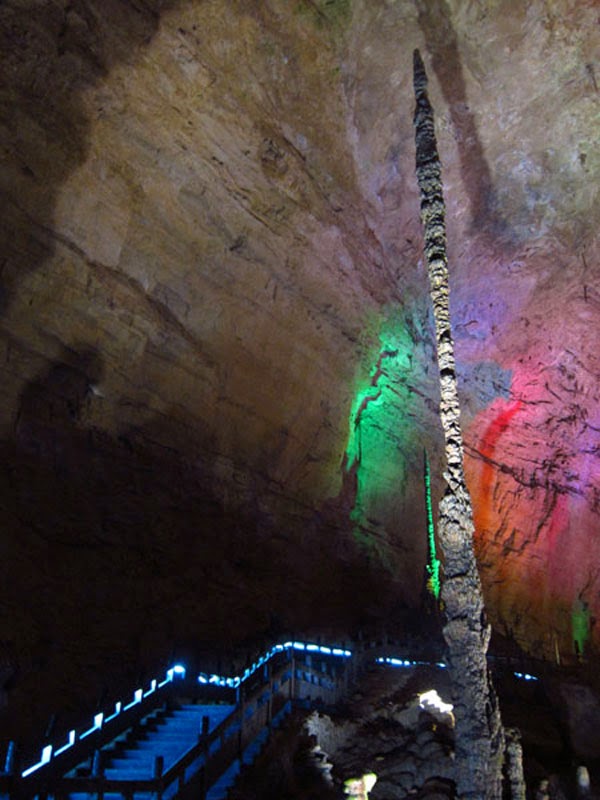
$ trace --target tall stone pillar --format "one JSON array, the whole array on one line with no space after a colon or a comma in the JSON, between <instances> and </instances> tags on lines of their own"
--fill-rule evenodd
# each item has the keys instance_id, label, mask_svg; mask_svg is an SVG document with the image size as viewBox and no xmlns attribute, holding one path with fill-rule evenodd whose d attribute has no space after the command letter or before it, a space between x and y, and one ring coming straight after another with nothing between
<instances>
[{"instance_id":1,"label":"tall stone pillar","mask_svg":"<svg viewBox=\"0 0 600 800\"><path fill-rule=\"evenodd\" d=\"M442 179L434 127L434 117L427 93L427 76L419 51L414 51L416 171L420 192L425 255L428 269L435 324L441 398L440 413L444 434L447 465L445 476L446 487L439 509L438 533L444 564L444 577L441 594L445 610L444 637L447 645L453 689L453 700L456 725L455 779L459 796L471 800L501 800L504 736L497 700L488 670L486 658L491 630L485 619L482 591L473 548L473 512L463 470L463 448L453 342L450 322L448 270L446 248L445 213Z\"/></svg>"}]
</instances>

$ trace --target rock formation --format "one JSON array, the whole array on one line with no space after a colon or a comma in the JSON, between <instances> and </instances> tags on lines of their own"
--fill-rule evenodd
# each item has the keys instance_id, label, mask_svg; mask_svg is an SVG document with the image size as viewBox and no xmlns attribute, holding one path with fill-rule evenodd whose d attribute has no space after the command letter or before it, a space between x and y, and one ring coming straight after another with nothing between
<instances>
[{"instance_id":1,"label":"rock formation","mask_svg":"<svg viewBox=\"0 0 600 800\"><path fill-rule=\"evenodd\" d=\"M433 111L428 97L426 71L419 51L415 49L413 74L416 105L414 118L416 145L416 173L421 195L421 216L424 232L424 244L436 330L437 357L440 379L440 416L445 439L446 469L444 476L447 485L439 507L439 535L444 561L441 598L444 604L444 636L448 649L449 665L453 683L453 703L456 709L456 738L455 777L460 798L502 798L502 773L504 750L504 736L498 705L486 660L491 631L486 619L481 586L473 546L473 511L464 475L462 434L449 301L449 285L443 185L435 132Z\"/></svg>"}]
</instances>

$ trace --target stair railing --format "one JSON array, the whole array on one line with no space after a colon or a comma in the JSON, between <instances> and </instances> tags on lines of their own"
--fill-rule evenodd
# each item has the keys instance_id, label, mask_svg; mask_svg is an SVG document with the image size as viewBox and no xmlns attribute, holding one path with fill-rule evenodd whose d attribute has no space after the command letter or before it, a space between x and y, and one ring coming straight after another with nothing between
<instances>
[{"instance_id":1,"label":"stair railing","mask_svg":"<svg viewBox=\"0 0 600 800\"><path fill-rule=\"evenodd\" d=\"M266 724L271 725L275 714L284 709L287 703L312 700L329 704L340 698L344 688L344 680L313 668L310 661L316 656L339 658L350 663L352 652L342 647L288 641L274 646L244 671L241 676L227 677L201 672L194 683L186 675L186 668L178 664L170 668L162 681L152 680L147 690L137 688L130 703L117 702L109 715L102 712L95 715L91 726L80 732L72 729L60 746L45 745L37 762L25 768L21 767L14 743L9 744L4 769L0 774L0 795L23 799L57 793L54 788L74 781L97 787L102 784L103 792L116 791L128 797L131 791L147 791L150 784L155 792L185 777L187 769L199 756L195 746L165 774L159 762L155 767L155 776L149 781L133 781L107 780L103 777L99 758L95 754L111 741L137 725L154 710L168 702L173 695L188 692L196 696L203 686L235 689L237 704L245 709L238 708L206 738L202 738L201 747L208 747L212 757L205 764L204 775L214 772L218 763L211 750L226 752L227 733L234 725L239 725L238 750L246 747ZM64 778L65 774L88 759L93 766L90 778ZM292 666L280 667L275 673L271 673L273 660L282 653L287 653ZM269 690L262 679L254 680L262 669L268 677ZM268 711L259 710L265 704Z\"/></svg>"},{"instance_id":2,"label":"stair railing","mask_svg":"<svg viewBox=\"0 0 600 800\"><path fill-rule=\"evenodd\" d=\"M142 688L135 690L129 703L117 702L108 714L101 712L94 715L91 726L82 731L70 730L64 743L57 746L49 744L42 748L39 761L25 768L20 765L17 748L11 741L7 752L4 769L0 774L0 793L12 796L29 797L39 794L42 789L88 758L93 758L94 753L123 733L137 724L155 709L166 703L173 694L182 689L180 685L186 678L186 669L179 664L168 669L162 681L152 680L146 691Z\"/></svg>"},{"instance_id":3,"label":"stair railing","mask_svg":"<svg viewBox=\"0 0 600 800\"><path fill-rule=\"evenodd\" d=\"M243 763L245 751L263 731L268 730L288 713L295 702L321 702L327 705L338 701L343 693L344 683L341 669L336 675L329 669L304 663L308 655L305 650L299 661L294 650L290 648L286 662L273 668L274 653L268 661L261 660L261 669L251 669L245 681L239 687L237 707L212 732L208 731L208 717L204 717L202 729L198 738L174 765L164 772L162 762L155 762L154 777L147 779L105 779L101 770L89 777L64 777L55 784L52 792L56 800L65 800L73 793L93 794L100 797L107 793L117 793L127 800L132 800L137 792L150 792L159 800L168 789L170 796L191 797L203 800L209 787L236 761ZM255 675L255 680L250 687L248 682L251 675ZM218 684L214 675L212 683Z\"/></svg>"}]
</instances>

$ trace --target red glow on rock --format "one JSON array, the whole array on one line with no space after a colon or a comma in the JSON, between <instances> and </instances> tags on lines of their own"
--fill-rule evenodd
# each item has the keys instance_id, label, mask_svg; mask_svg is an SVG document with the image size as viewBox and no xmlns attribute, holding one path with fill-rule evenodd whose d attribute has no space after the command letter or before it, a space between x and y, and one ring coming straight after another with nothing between
<instances>
[{"instance_id":1,"label":"red glow on rock","mask_svg":"<svg viewBox=\"0 0 600 800\"><path fill-rule=\"evenodd\" d=\"M523 400L515 400L507 404L495 418L488 427L483 435L480 450L481 454L487 459L493 459L494 453L499 439L506 430L511 420L523 405Z\"/></svg>"},{"instance_id":2,"label":"red glow on rock","mask_svg":"<svg viewBox=\"0 0 600 800\"><path fill-rule=\"evenodd\" d=\"M478 501L475 505L475 521L476 531L482 532L487 529L492 509L492 494L495 475L494 463L494 457L499 440L506 431L512 419L523 406L522 400L515 400L508 403L504 401L496 401L504 406L488 426L483 435L479 449L483 462L480 478Z\"/></svg>"}]
</instances>

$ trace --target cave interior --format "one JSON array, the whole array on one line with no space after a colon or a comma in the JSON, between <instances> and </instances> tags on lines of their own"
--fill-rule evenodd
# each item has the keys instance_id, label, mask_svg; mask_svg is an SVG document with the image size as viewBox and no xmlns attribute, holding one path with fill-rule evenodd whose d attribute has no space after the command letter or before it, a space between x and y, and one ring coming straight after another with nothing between
<instances>
[{"instance_id":1,"label":"cave interior","mask_svg":"<svg viewBox=\"0 0 600 800\"><path fill-rule=\"evenodd\" d=\"M414 162L412 52L419 47L427 66L444 179L452 317L466 477L474 511L474 546L495 651L543 660L557 669L552 689L570 756L598 763L600 706L595 670L600 646L600 357L596 346L600 332L600 150L600 14L596 0L151 0L7 0L0 4L1 161L0 364L0 507L2 518L0 664L2 741L39 739L53 714L70 723L180 657L200 662L258 650L292 635L339 642L381 636L438 641L443 557L436 545L436 522L445 466L437 362Z\"/></svg>"}]
</instances>

